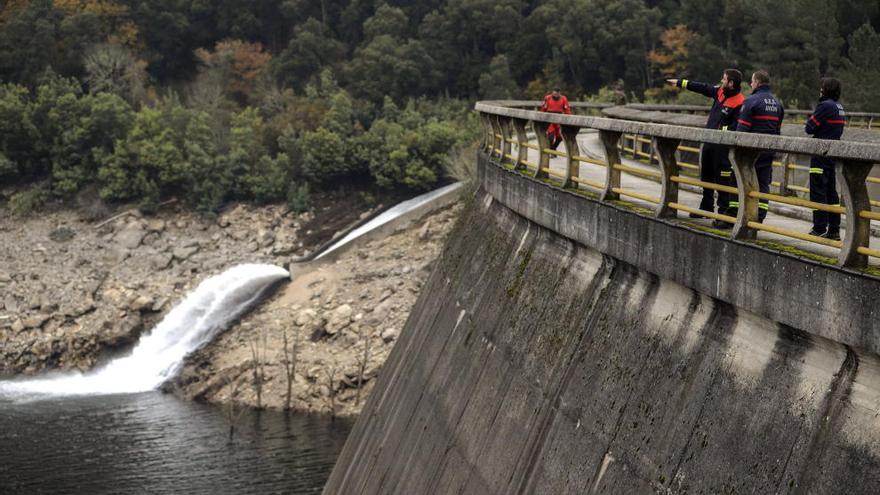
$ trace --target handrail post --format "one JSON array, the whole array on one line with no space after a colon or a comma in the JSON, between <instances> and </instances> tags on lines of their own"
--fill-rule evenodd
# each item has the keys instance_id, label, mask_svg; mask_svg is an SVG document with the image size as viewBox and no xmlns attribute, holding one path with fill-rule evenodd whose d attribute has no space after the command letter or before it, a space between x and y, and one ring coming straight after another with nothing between
<instances>
[{"instance_id":1,"label":"handrail post","mask_svg":"<svg viewBox=\"0 0 880 495\"><path fill-rule=\"evenodd\" d=\"M846 210L845 217L846 234L839 255L838 262L839 266L858 268L868 266L868 257L858 252L859 247L869 247L870 239L870 219L862 218L859 213L863 211L872 211L866 183L866 179L873 167L873 163L851 160L835 162L835 173L837 182L841 187L842 203Z\"/></svg>"},{"instance_id":2,"label":"handrail post","mask_svg":"<svg viewBox=\"0 0 880 495\"><path fill-rule=\"evenodd\" d=\"M533 121L533 126L538 143L539 148L538 152L537 169L534 176L537 179L549 178L549 174L543 170L547 169L550 165L550 155L543 150L551 147L547 135L549 124L545 122Z\"/></svg>"},{"instance_id":3,"label":"handrail post","mask_svg":"<svg viewBox=\"0 0 880 495\"><path fill-rule=\"evenodd\" d=\"M621 162L620 155L617 145L621 138L621 132L600 130L599 134L604 150L606 165L606 173L605 188L601 197L602 201L614 200L619 199L619 194L612 190L616 188L620 188L621 175L621 171L614 168L615 165Z\"/></svg>"},{"instance_id":4,"label":"handrail post","mask_svg":"<svg viewBox=\"0 0 880 495\"><path fill-rule=\"evenodd\" d=\"M502 138L501 153L499 163L504 164L513 162L513 160L509 158L512 149L511 142L510 123L508 119L499 115L497 118L499 128L501 131Z\"/></svg>"},{"instance_id":5,"label":"handrail post","mask_svg":"<svg viewBox=\"0 0 880 495\"><path fill-rule=\"evenodd\" d=\"M567 154L567 168L565 176L563 180L562 188L572 187L577 187L577 183L571 178L579 176L579 172L580 162L574 158L580 155L579 146L576 139L581 128L569 126L561 126L561 131Z\"/></svg>"},{"instance_id":6,"label":"handrail post","mask_svg":"<svg viewBox=\"0 0 880 495\"><path fill-rule=\"evenodd\" d=\"M517 137L518 149L517 160L515 164L515 170L520 170L526 167L524 162L528 160L528 154L529 148L527 147L528 141L526 126L528 121L523 119L514 118L512 120L514 129Z\"/></svg>"},{"instance_id":7,"label":"handrail post","mask_svg":"<svg viewBox=\"0 0 880 495\"><path fill-rule=\"evenodd\" d=\"M755 239L757 232L749 226L749 222L757 222L759 218L759 199L751 197L750 193L759 191L759 187L757 175L754 165L760 155L760 150L744 148L734 148L729 151L729 156L737 181L737 192L739 205L736 222L731 233L731 239Z\"/></svg>"},{"instance_id":8,"label":"handrail post","mask_svg":"<svg viewBox=\"0 0 880 495\"><path fill-rule=\"evenodd\" d=\"M672 177L677 175L678 166L676 156L680 140L666 138L652 137L652 149L655 150L659 160L659 167L661 174L661 195L656 214L657 218L673 218L677 216L677 211L669 207L670 202L678 202L679 190L679 184L671 180Z\"/></svg>"}]
</instances>

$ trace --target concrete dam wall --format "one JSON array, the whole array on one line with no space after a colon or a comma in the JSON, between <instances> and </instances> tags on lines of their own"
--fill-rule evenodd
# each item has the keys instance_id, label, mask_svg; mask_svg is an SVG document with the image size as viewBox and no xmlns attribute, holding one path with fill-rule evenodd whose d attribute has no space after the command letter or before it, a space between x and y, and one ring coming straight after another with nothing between
<instances>
[{"instance_id":1,"label":"concrete dam wall","mask_svg":"<svg viewBox=\"0 0 880 495\"><path fill-rule=\"evenodd\" d=\"M854 320L833 322L843 303L809 313L798 328L790 324L799 317L771 306L796 297L810 285L831 291L844 283L867 309L878 298L877 281L790 258L776 260L774 272L796 288L788 291L738 297L737 282L749 283L749 271L726 273L726 287L704 289L697 274L671 275L662 251L641 244L628 247L649 254L632 258L615 249L611 234L626 226L648 231L655 220L573 198L600 212L582 220L605 241L590 245L559 233L566 228L552 211L569 200L551 187L531 181L529 195L559 195L558 202L527 205L536 210L527 216L511 207L509 183L505 195L486 186L509 180L528 182L481 159L483 186L463 213L335 467L324 493L493 493L880 493L880 366L871 326L855 328ZM707 234L681 231L695 261L688 270L709 269L709 260L700 260L701 243L714 242ZM726 241L728 257L747 256L730 250L751 248ZM795 280L800 263L814 278ZM764 290L779 288L764 273ZM817 297L837 301L824 292Z\"/></svg>"}]
</instances>

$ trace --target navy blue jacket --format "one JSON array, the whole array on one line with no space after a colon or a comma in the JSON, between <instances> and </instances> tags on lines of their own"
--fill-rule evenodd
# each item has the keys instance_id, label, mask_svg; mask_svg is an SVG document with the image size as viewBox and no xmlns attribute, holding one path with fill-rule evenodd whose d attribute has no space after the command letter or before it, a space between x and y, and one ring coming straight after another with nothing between
<instances>
[{"instance_id":1,"label":"navy blue jacket","mask_svg":"<svg viewBox=\"0 0 880 495\"><path fill-rule=\"evenodd\" d=\"M736 125L736 130L741 132L780 135L784 116L784 109L781 103L772 93L769 85L763 85L754 89L751 95L745 100ZM762 153L755 164L756 168L769 167L772 163L775 152Z\"/></svg>"},{"instance_id":2,"label":"navy blue jacket","mask_svg":"<svg viewBox=\"0 0 880 495\"><path fill-rule=\"evenodd\" d=\"M677 84L678 86L703 95L708 97L713 98L713 104L708 117L706 128L717 130L725 130L734 128L745 98L740 91L733 92L728 91L726 95L719 85L713 85L684 79L680 79Z\"/></svg>"},{"instance_id":3,"label":"navy blue jacket","mask_svg":"<svg viewBox=\"0 0 880 495\"><path fill-rule=\"evenodd\" d=\"M843 105L833 99L826 97L822 97L813 113L808 119L805 125L805 132L819 139L835 140L839 140L843 133L846 122L846 115Z\"/></svg>"},{"instance_id":4,"label":"navy blue jacket","mask_svg":"<svg viewBox=\"0 0 880 495\"><path fill-rule=\"evenodd\" d=\"M822 97L813 113L808 119L805 125L805 132L819 139L839 140L843 134L846 122L846 115L842 104L828 97ZM813 156L811 160L811 166L816 167L833 167L833 160L816 156Z\"/></svg>"}]
</instances>

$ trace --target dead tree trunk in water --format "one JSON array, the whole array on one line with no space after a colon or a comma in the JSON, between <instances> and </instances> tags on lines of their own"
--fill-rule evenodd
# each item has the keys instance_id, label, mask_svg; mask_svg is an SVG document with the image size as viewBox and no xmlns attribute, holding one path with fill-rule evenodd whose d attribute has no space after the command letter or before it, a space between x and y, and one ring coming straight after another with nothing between
<instances>
[{"instance_id":1,"label":"dead tree trunk in water","mask_svg":"<svg viewBox=\"0 0 880 495\"><path fill-rule=\"evenodd\" d=\"M262 332L258 337L251 342L251 348L253 360L252 384L256 395L256 409L262 409L262 392L265 381L265 368L267 340L265 332Z\"/></svg>"},{"instance_id":2,"label":"dead tree trunk in water","mask_svg":"<svg viewBox=\"0 0 880 495\"><path fill-rule=\"evenodd\" d=\"M329 409L330 407L331 418L335 418L336 406L335 395L337 367L337 363L334 361L332 365L324 368L327 382L326 384L328 391Z\"/></svg>"},{"instance_id":3,"label":"dead tree trunk in water","mask_svg":"<svg viewBox=\"0 0 880 495\"><path fill-rule=\"evenodd\" d=\"M292 342L288 343L287 333L284 329L282 333L283 345L283 356L282 363L284 367L287 381L287 388L285 400L285 409L289 410L291 406L292 386L295 381L298 344L298 331L295 330L292 338Z\"/></svg>"},{"instance_id":4,"label":"dead tree trunk in water","mask_svg":"<svg viewBox=\"0 0 880 495\"><path fill-rule=\"evenodd\" d=\"M358 375L356 396L355 405L359 405L366 367L370 356L370 332L364 330L362 325L359 331L364 348L359 364L359 370Z\"/></svg>"}]
</instances>

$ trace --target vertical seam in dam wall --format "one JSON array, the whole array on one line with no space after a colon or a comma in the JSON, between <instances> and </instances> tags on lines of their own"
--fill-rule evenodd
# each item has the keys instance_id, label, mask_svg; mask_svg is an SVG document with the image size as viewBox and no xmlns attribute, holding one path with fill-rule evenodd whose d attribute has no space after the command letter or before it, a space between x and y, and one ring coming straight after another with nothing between
<instances>
[{"instance_id":1,"label":"vertical seam in dam wall","mask_svg":"<svg viewBox=\"0 0 880 495\"><path fill-rule=\"evenodd\" d=\"M818 412L818 420L820 424L817 434L813 437L807 450L806 459L800 472L795 487L807 487L812 485L814 480L823 471L822 460L827 442L841 426L841 412L851 393L853 384L858 371L859 363L859 356L847 345L846 350L846 358L835 376Z\"/></svg>"},{"instance_id":2,"label":"vertical seam in dam wall","mask_svg":"<svg viewBox=\"0 0 880 495\"><path fill-rule=\"evenodd\" d=\"M499 166L482 152L478 152L481 185L494 199L523 217L574 241L644 270L775 321L874 353L880 353L880 279L857 272L799 258L741 241L734 241L668 221L638 214L623 207L600 202L527 177Z\"/></svg>"},{"instance_id":3,"label":"vertical seam in dam wall","mask_svg":"<svg viewBox=\"0 0 880 495\"><path fill-rule=\"evenodd\" d=\"M794 327L775 322L615 258L528 220L482 189L464 211L423 291L344 449L324 493L489 493L713 493L828 492L875 493L880 487L880 359ZM597 224L598 217L585 217L585 224Z\"/></svg>"}]
</instances>

